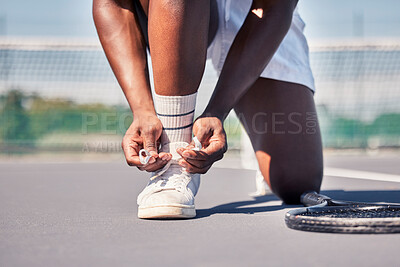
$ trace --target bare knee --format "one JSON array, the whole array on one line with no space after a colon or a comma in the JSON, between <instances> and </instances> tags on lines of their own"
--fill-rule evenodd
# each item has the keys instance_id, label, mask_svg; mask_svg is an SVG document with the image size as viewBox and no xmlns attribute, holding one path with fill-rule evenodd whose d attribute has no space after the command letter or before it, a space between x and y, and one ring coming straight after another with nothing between
<instances>
[{"instance_id":1,"label":"bare knee","mask_svg":"<svg viewBox=\"0 0 400 267\"><path fill-rule=\"evenodd\" d=\"M322 180L323 172L323 168L322 164L318 165L293 168L295 167L288 165L275 167L271 166L270 181L272 190L284 203L289 204L299 204L301 195L306 192L310 191L314 191L319 192Z\"/></svg>"},{"instance_id":2,"label":"bare knee","mask_svg":"<svg viewBox=\"0 0 400 267\"><path fill-rule=\"evenodd\" d=\"M167 10L170 15L176 18L182 15L183 9L184 9L185 1L183 0L159 0L154 2L158 5L157 6Z\"/></svg>"}]
</instances>

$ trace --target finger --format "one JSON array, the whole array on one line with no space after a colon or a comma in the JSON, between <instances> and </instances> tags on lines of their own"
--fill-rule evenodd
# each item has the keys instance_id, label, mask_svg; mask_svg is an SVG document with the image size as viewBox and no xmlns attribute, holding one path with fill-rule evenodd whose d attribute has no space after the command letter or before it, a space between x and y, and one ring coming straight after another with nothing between
<instances>
[{"instance_id":1,"label":"finger","mask_svg":"<svg viewBox=\"0 0 400 267\"><path fill-rule=\"evenodd\" d=\"M222 136L218 136L214 137L211 137L209 146L198 151L194 151L189 148L193 148L193 143L187 147L183 148L177 149L178 154L180 154L183 159L195 167L200 168L204 168L207 166L211 166L214 162L223 158L223 155L226 151L226 146L224 141L222 141L226 139Z\"/></svg>"},{"instance_id":2,"label":"finger","mask_svg":"<svg viewBox=\"0 0 400 267\"><path fill-rule=\"evenodd\" d=\"M180 147L176 149L177 153L183 157L183 153L186 151L192 151L194 147L194 143L192 141L192 143L185 147Z\"/></svg>"},{"instance_id":3,"label":"finger","mask_svg":"<svg viewBox=\"0 0 400 267\"><path fill-rule=\"evenodd\" d=\"M187 147L188 148L181 148L177 149L177 153L183 158L191 158L201 160L206 160L206 155L202 155L205 153L200 151L195 151Z\"/></svg>"},{"instance_id":4,"label":"finger","mask_svg":"<svg viewBox=\"0 0 400 267\"><path fill-rule=\"evenodd\" d=\"M154 134L149 133L144 135L144 149L146 149L152 157L156 158L158 157L157 148L156 146L157 142L156 138Z\"/></svg>"},{"instance_id":5,"label":"finger","mask_svg":"<svg viewBox=\"0 0 400 267\"><path fill-rule=\"evenodd\" d=\"M162 151L159 155L159 156L157 159L153 158L146 164L145 165L141 164L141 166L138 166L138 169L142 171L148 171L150 172L155 171L161 168L172 159L172 154L163 152Z\"/></svg>"},{"instance_id":6,"label":"finger","mask_svg":"<svg viewBox=\"0 0 400 267\"><path fill-rule=\"evenodd\" d=\"M201 168L205 168L206 166L210 166L215 162L222 159L225 152L226 152L226 148L223 142L221 142L217 144L216 142L212 142L209 147L208 147L202 151L200 151L190 152L190 156L186 157L183 157L188 163L196 167ZM185 151L181 154L184 155L188 155L189 153Z\"/></svg>"},{"instance_id":7,"label":"finger","mask_svg":"<svg viewBox=\"0 0 400 267\"><path fill-rule=\"evenodd\" d=\"M227 147L225 142L220 140L212 140L208 146L202 150L205 154L209 155L211 159L217 158L225 153L227 149Z\"/></svg>"},{"instance_id":8,"label":"finger","mask_svg":"<svg viewBox=\"0 0 400 267\"><path fill-rule=\"evenodd\" d=\"M167 160L168 161L172 159L172 155L171 153L161 152L159 154L159 158L163 160Z\"/></svg>"},{"instance_id":9,"label":"finger","mask_svg":"<svg viewBox=\"0 0 400 267\"><path fill-rule=\"evenodd\" d=\"M138 152L140 149L139 145L135 142L129 141L131 142L128 142L124 140L122 144L123 149L126 161L129 166L138 166L142 165L140 161L140 159L138 155Z\"/></svg>"},{"instance_id":10,"label":"finger","mask_svg":"<svg viewBox=\"0 0 400 267\"><path fill-rule=\"evenodd\" d=\"M212 163L209 156L207 155L202 151L186 151L182 153L182 159L190 163L190 164L196 166L194 167L202 168L208 165L212 164ZM190 152L190 156L185 156L189 154Z\"/></svg>"},{"instance_id":11,"label":"finger","mask_svg":"<svg viewBox=\"0 0 400 267\"><path fill-rule=\"evenodd\" d=\"M212 132L208 129L201 129L196 133L196 137L203 147L208 145L210 137L212 136ZM193 142L192 140L191 145L195 146L194 141Z\"/></svg>"},{"instance_id":12,"label":"finger","mask_svg":"<svg viewBox=\"0 0 400 267\"><path fill-rule=\"evenodd\" d=\"M205 148L203 148L199 151L196 151L184 148L176 151L182 156L180 157L182 157L186 159L190 159L202 161L206 161L210 159L213 159L218 157L222 154L226 152L225 146L224 142L215 141L209 144L209 146Z\"/></svg>"},{"instance_id":13,"label":"finger","mask_svg":"<svg viewBox=\"0 0 400 267\"><path fill-rule=\"evenodd\" d=\"M204 168L208 166L210 166L215 162L223 158L223 155L220 155L213 158L214 159L210 159L203 161L202 161L191 159L186 159L186 163L187 162L192 165L199 168Z\"/></svg>"},{"instance_id":14,"label":"finger","mask_svg":"<svg viewBox=\"0 0 400 267\"><path fill-rule=\"evenodd\" d=\"M189 145L185 147L181 147L176 150L180 156L185 158L187 157L191 158L195 158L199 156L201 156L202 153L197 153L201 150L196 150L196 145L194 141L192 139L192 141ZM199 159L205 160L204 157L199 157Z\"/></svg>"},{"instance_id":15,"label":"finger","mask_svg":"<svg viewBox=\"0 0 400 267\"><path fill-rule=\"evenodd\" d=\"M198 160L194 160L182 157L183 158L178 161L179 162L185 162L190 164L194 166L194 167L201 168L205 167L205 166L209 165L208 161L202 160L203 161Z\"/></svg>"},{"instance_id":16,"label":"finger","mask_svg":"<svg viewBox=\"0 0 400 267\"><path fill-rule=\"evenodd\" d=\"M153 172L158 170L162 168L167 164L169 160L165 159L157 158L155 162L151 164L148 164L142 167L142 170L144 170L148 172Z\"/></svg>"},{"instance_id":17,"label":"finger","mask_svg":"<svg viewBox=\"0 0 400 267\"><path fill-rule=\"evenodd\" d=\"M138 156L132 156L130 157L126 157L126 161L129 166L142 166L142 162L141 164L140 160Z\"/></svg>"},{"instance_id":18,"label":"finger","mask_svg":"<svg viewBox=\"0 0 400 267\"><path fill-rule=\"evenodd\" d=\"M201 163L201 161L207 162L211 161L215 161L221 159L226 150L225 151L225 146L223 142L219 142L213 141L207 148L203 148L203 149L199 151L195 151L188 149L184 148L186 149L177 150L178 154L180 154L182 158L183 158L188 161L189 161L199 167L204 165L207 163ZM195 163L197 160L198 164Z\"/></svg>"},{"instance_id":19,"label":"finger","mask_svg":"<svg viewBox=\"0 0 400 267\"><path fill-rule=\"evenodd\" d=\"M197 167L187 162L188 161L181 160L179 161L179 165L183 167L187 172L192 173L198 173L203 174L207 172L210 169L211 165L208 165L202 168Z\"/></svg>"},{"instance_id":20,"label":"finger","mask_svg":"<svg viewBox=\"0 0 400 267\"><path fill-rule=\"evenodd\" d=\"M191 149L195 148L194 142L193 141L187 146L182 148L185 150L188 149L193 150Z\"/></svg>"},{"instance_id":21,"label":"finger","mask_svg":"<svg viewBox=\"0 0 400 267\"><path fill-rule=\"evenodd\" d=\"M210 155L205 156L201 156L200 160L192 158L183 158L185 161L194 166L198 168L204 168L208 166L210 166L215 162L222 159L223 158L223 154L215 154L217 155L208 156Z\"/></svg>"}]
</instances>

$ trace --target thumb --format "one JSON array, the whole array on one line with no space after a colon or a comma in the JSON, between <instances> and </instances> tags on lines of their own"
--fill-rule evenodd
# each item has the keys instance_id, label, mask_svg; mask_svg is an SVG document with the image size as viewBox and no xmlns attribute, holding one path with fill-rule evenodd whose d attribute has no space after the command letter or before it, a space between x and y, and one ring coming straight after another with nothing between
<instances>
[{"instance_id":1,"label":"thumb","mask_svg":"<svg viewBox=\"0 0 400 267\"><path fill-rule=\"evenodd\" d=\"M193 140L190 144L196 147L197 143L197 141L203 146L208 144L209 139L211 135L210 132L203 129L198 131L195 134L195 138L197 138L197 140Z\"/></svg>"},{"instance_id":2,"label":"thumb","mask_svg":"<svg viewBox=\"0 0 400 267\"><path fill-rule=\"evenodd\" d=\"M145 134L143 138L144 139L143 142L144 149L148 151L152 157L158 158L156 157L158 156L156 144L157 142L156 138L154 134Z\"/></svg>"}]
</instances>

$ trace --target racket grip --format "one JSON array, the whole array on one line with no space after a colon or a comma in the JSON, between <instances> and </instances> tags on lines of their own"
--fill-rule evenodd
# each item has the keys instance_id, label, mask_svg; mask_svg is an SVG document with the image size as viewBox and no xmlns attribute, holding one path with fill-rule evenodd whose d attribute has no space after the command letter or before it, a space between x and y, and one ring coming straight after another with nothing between
<instances>
[{"instance_id":1,"label":"racket grip","mask_svg":"<svg viewBox=\"0 0 400 267\"><path fill-rule=\"evenodd\" d=\"M329 197L322 195L319 194L315 192L309 192L302 194L300 199L304 206L312 206L321 204L331 199Z\"/></svg>"}]
</instances>

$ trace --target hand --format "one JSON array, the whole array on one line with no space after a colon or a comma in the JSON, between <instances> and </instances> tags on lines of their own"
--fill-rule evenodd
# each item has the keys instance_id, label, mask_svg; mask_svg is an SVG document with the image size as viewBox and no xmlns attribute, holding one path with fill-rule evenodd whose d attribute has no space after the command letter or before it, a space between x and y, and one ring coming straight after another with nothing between
<instances>
[{"instance_id":1,"label":"hand","mask_svg":"<svg viewBox=\"0 0 400 267\"><path fill-rule=\"evenodd\" d=\"M190 173L206 173L213 163L223 158L223 154L227 151L226 135L224 130L222 121L216 117L200 117L195 122L193 126L193 133L202 144L202 149L198 151L191 150L195 147L193 140L187 148L180 148L176 151L181 155L182 159L178 163Z\"/></svg>"},{"instance_id":2,"label":"hand","mask_svg":"<svg viewBox=\"0 0 400 267\"><path fill-rule=\"evenodd\" d=\"M124 136L122 143L122 148L128 165L138 167L138 169L150 172L155 171L161 168L172 158L172 154L162 152L158 154L157 147L162 131L162 124L161 122L154 113L149 113L143 114L135 114L134 120ZM151 158L148 163L149 164L143 165L140 161L139 156L139 152L142 148L146 149L150 154Z\"/></svg>"}]
</instances>

